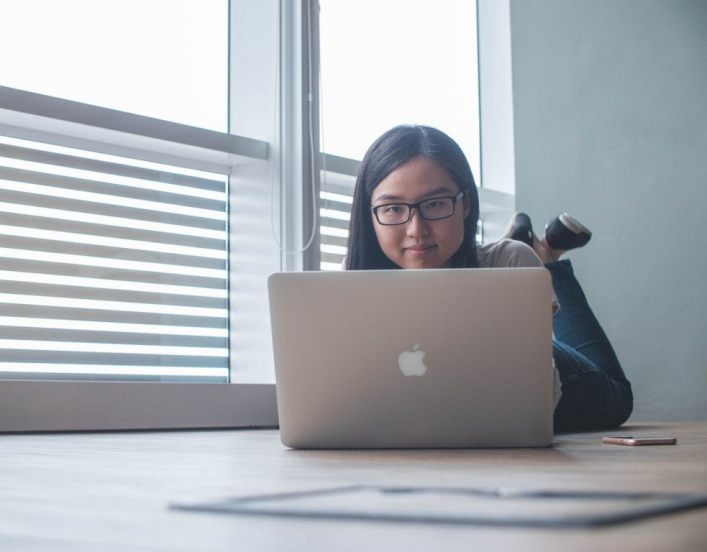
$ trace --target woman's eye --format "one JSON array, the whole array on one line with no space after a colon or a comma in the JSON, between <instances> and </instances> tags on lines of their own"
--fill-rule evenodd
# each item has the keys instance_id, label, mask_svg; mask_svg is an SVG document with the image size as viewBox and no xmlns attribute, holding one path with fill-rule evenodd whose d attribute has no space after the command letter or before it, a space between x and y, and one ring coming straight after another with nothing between
<instances>
[{"instance_id":1,"label":"woman's eye","mask_svg":"<svg viewBox=\"0 0 707 552\"><path fill-rule=\"evenodd\" d=\"M385 207L384 212L388 214L397 214L401 212L401 206L399 205L389 205Z\"/></svg>"},{"instance_id":2,"label":"woman's eye","mask_svg":"<svg viewBox=\"0 0 707 552\"><path fill-rule=\"evenodd\" d=\"M441 201L434 200L429 202L425 205L426 208L431 209L435 209L441 207L442 203Z\"/></svg>"}]
</instances>

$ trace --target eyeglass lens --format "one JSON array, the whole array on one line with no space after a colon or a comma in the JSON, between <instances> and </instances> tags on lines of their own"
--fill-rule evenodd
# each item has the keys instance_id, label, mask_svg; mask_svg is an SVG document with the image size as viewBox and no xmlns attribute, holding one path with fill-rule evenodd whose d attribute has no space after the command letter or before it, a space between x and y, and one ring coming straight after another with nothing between
<instances>
[{"instance_id":1,"label":"eyeglass lens","mask_svg":"<svg viewBox=\"0 0 707 552\"><path fill-rule=\"evenodd\" d=\"M427 220L435 220L445 218L451 216L454 210L454 202L452 198L436 198L419 203L417 206L421 216ZM381 224L386 224L391 225L404 223L408 221L411 215L412 206L405 204L389 204L380 207L375 210L377 218Z\"/></svg>"}]
</instances>

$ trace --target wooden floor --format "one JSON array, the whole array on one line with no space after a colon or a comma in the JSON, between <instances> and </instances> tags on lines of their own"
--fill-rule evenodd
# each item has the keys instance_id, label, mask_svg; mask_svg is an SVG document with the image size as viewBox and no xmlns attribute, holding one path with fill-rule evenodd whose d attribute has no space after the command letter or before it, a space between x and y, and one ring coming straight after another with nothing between
<instances>
[{"instance_id":1,"label":"wooden floor","mask_svg":"<svg viewBox=\"0 0 707 552\"><path fill-rule=\"evenodd\" d=\"M0 435L0 551L111 551L344 550L467 550L570 550L574 552L618 550L707 550L707 508L601 529L537 529L253 517L170 510L169 503L198 501L233 496L304 490L354 484L655 491L707 493L707 423L636 425L612 432L560 435L550 449L437 451L294 451L283 448L275 430ZM601 435L676 435L677 446L630 447L601 444Z\"/></svg>"}]
</instances>

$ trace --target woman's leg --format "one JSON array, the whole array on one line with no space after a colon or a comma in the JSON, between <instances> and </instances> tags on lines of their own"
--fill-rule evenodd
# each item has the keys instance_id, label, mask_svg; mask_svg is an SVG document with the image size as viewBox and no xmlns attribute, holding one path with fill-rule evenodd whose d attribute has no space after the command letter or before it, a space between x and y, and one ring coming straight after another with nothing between
<instances>
[{"instance_id":1,"label":"woman's leg","mask_svg":"<svg viewBox=\"0 0 707 552\"><path fill-rule=\"evenodd\" d=\"M630 383L626 378L614 350L594 314L568 260L548 262L545 267L551 272L554 291L558 297L561 307L553 319L554 340L553 345L553 355L562 383L562 397L555 411L555 430L560 431L594 429L620 426L632 413L633 399Z\"/></svg>"},{"instance_id":2,"label":"woman's leg","mask_svg":"<svg viewBox=\"0 0 707 552\"><path fill-rule=\"evenodd\" d=\"M547 225L543 236L539 239L534 233L530 217L523 213L516 213L510 223L505 236L530 244L552 275L553 288L559 300L560 310L553 316L553 357L562 382L562 397L555 410L555 429L559 431L582 430L616 427L624 423L632 412L633 400L631 386L622 369L613 348L590 307L569 261L559 259L566 251L585 246L591 237L591 231L565 212Z\"/></svg>"}]
</instances>

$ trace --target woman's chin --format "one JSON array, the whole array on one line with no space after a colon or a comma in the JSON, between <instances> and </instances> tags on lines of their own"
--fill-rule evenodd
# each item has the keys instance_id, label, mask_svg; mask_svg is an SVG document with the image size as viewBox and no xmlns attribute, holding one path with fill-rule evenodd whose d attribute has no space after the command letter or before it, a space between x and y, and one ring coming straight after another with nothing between
<instances>
[{"instance_id":1,"label":"woman's chin","mask_svg":"<svg viewBox=\"0 0 707 552\"><path fill-rule=\"evenodd\" d=\"M411 259L405 259L398 265L404 269L432 269L443 268L447 265L441 261L437 259L427 258L415 258Z\"/></svg>"}]
</instances>

